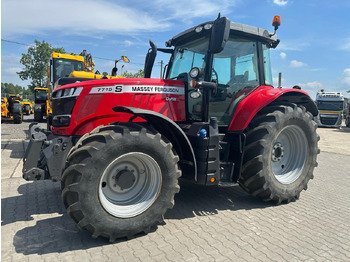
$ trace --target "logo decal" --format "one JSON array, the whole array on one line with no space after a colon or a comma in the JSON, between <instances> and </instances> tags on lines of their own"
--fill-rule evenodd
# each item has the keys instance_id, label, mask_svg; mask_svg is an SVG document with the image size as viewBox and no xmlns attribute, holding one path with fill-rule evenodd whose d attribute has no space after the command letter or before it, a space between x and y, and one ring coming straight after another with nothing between
<instances>
[{"instance_id":1,"label":"logo decal","mask_svg":"<svg viewBox=\"0 0 350 262\"><path fill-rule=\"evenodd\" d=\"M90 94L109 93L140 93L159 94L169 94L184 95L184 88L182 87L166 86L156 86L136 85L116 85L114 86L93 87L89 92Z\"/></svg>"}]
</instances>

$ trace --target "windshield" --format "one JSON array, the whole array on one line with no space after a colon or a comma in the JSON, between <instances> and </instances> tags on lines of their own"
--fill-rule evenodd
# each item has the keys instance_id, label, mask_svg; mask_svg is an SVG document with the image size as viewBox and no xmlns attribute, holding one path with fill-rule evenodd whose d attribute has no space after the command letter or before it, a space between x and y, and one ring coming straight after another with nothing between
<instances>
[{"instance_id":1,"label":"windshield","mask_svg":"<svg viewBox=\"0 0 350 262\"><path fill-rule=\"evenodd\" d=\"M330 110L339 111L343 110L343 101L318 101L317 104L319 110Z\"/></svg>"},{"instance_id":2,"label":"windshield","mask_svg":"<svg viewBox=\"0 0 350 262\"><path fill-rule=\"evenodd\" d=\"M45 90L35 90L35 99L38 100L43 101L47 100L47 91Z\"/></svg>"},{"instance_id":3,"label":"windshield","mask_svg":"<svg viewBox=\"0 0 350 262\"><path fill-rule=\"evenodd\" d=\"M54 58L53 61L53 83L55 83L56 82L58 78L65 77L67 77L71 72L76 71L83 71L84 67L84 62L75 60L58 58Z\"/></svg>"},{"instance_id":4,"label":"windshield","mask_svg":"<svg viewBox=\"0 0 350 262\"><path fill-rule=\"evenodd\" d=\"M169 70L168 78L175 78L182 73L187 73L194 67L204 68L205 64L204 63L205 56L207 52L208 44L208 39L202 38L201 39L188 43L185 45L181 45L176 48L175 51L171 68Z\"/></svg>"}]
</instances>

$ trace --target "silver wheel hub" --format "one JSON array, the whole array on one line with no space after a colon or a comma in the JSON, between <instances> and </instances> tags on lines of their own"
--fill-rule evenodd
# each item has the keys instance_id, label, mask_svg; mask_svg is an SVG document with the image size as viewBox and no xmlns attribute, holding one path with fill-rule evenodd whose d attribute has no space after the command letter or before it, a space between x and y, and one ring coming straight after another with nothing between
<instances>
[{"instance_id":1,"label":"silver wheel hub","mask_svg":"<svg viewBox=\"0 0 350 262\"><path fill-rule=\"evenodd\" d=\"M282 144L278 142L274 145L272 152L272 161L277 162L275 161L279 161L283 158L284 154L284 149Z\"/></svg>"},{"instance_id":2,"label":"silver wheel hub","mask_svg":"<svg viewBox=\"0 0 350 262\"><path fill-rule=\"evenodd\" d=\"M112 215L121 218L128 218L136 216L147 210L156 200L160 192L162 180L161 170L157 162L150 156L146 154L137 152L133 152L121 156L112 161L105 169L101 177L99 185L99 197L101 204L106 211Z\"/></svg>"},{"instance_id":3,"label":"silver wheel hub","mask_svg":"<svg viewBox=\"0 0 350 262\"><path fill-rule=\"evenodd\" d=\"M271 168L273 173L275 177L280 183L285 184L290 184L297 180L302 173L307 159L308 153L308 141L304 132L299 126L293 125L289 125L282 129L278 134L274 142L273 146L271 150Z\"/></svg>"}]
</instances>

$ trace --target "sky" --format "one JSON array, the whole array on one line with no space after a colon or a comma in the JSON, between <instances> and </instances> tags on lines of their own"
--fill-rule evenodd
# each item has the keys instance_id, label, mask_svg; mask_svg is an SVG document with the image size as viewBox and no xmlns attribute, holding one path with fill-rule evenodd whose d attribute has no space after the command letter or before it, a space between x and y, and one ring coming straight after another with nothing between
<instances>
[{"instance_id":1,"label":"sky","mask_svg":"<svg viewBox=\"0 0 350 262\"><path fill-rule=\"evenodd\" d=\"M282 72L282 86L288 88L298 85L314 99L318 90L343 92L347 98L350 94L345 92L350 89L350 0L331 1L327 0L219 0L215 1L203 0L156 0L150 1L120 0L116 1L108 0L1 0L1 81L27 87L30 81L22 81L16 73L22 70L21 56L35 40L44 40L54 47L63 47L68 53L72 52L78 54L85 49L92 55L97 71L110 73L116 59L126 55L130 60L130 64L119 64L119 71L136 72L143 67L150 39L159 47L165 47L164 42L179 33L203 22L215 20L219 12L234 22L250 25L273 31L272 20L274 15L281 15L281 25L277 32L277 36L281 41L276 49L271 50L272 68L275 86L277 86L278 73ZM166 65L170 56L158 53L151 77L160 78L161 59Z\"/></svg>"}]
</instances>

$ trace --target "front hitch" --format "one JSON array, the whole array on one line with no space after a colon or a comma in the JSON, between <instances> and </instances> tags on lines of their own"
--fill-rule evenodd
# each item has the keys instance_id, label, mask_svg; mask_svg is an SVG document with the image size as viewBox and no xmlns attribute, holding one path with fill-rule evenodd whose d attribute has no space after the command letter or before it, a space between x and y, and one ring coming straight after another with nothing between
<instances>
[{"instance_id":1,"label":"front hitch","mask_svg":"<svg viewBox=\"0 0 350 262\"><path fill-rule=\"evenodd\" d=\"M24 155L23 160L24 163L22 171L24 180L41 180L45 179L45 171L41 165L39 165L40 160L41 152L44 142L47 142L47 136L44 129L43 129L36 123L32 123L29 127L29 136L30 140L27 148Z\"/></svg>"},{"instance_id":2,"label":"front hitch","mask_svg":"<svg viewBox=\"0 0 350 262\"><path fill-rule=\"evenodd\" d=\"M67 136L66 137L53 135L52 132L47 131L39 126L37 123L32 123L29 127L29 134L30 140L22 161L24 162L22 171L24 180L39 180L50 179L57 181L61 179L61 175L63 170L67 155L72 146L72 141L71 137Z\"/></svg>"}]
</instances>

